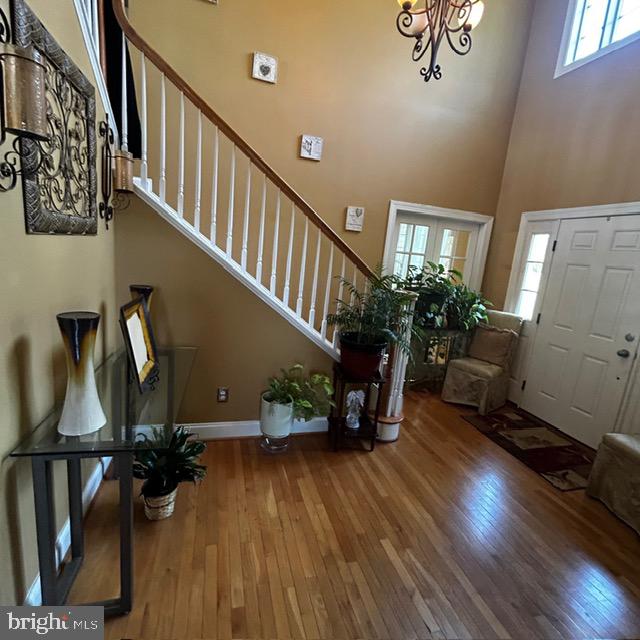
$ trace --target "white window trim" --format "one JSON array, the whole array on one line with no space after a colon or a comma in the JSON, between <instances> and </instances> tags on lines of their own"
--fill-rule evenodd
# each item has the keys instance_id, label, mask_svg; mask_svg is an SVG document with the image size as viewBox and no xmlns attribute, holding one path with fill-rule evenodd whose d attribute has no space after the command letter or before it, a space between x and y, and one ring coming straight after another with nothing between
<instances>
[{"instance_id":1,"label":"white window trim","mask_svg":"<svg viewBox=\"0 0 640 640\"><path fill-rule=\"evenodd\" d=\"M564 64L567 58L567 51L570 43L576 9L578 0L570 0L569 3L558 57L554 76L554 80L563 75L583 66L614 51L626 46L640 38L640 31L634 33L619 41L613 42L608 45L585 57L568 64Z\"/></svg>"},{"instance_id":2,"label":"white window trim","mask_svg":"<svg viewBox=\"0 0 640 640\"><path fill-rule=\"evenodd\" d=\"M474 289L480 289L484 272L494 220L493 217L473 212L439 207L435 206L391 200L389 210L383 257L383 264L388 269L394 252L393 239L397 216L401 212L422 215L441 219L474 223L479 225L479 231L476 250L471 265L471 274L468 280L468 286Z\"/></svg>"}]
</instances>

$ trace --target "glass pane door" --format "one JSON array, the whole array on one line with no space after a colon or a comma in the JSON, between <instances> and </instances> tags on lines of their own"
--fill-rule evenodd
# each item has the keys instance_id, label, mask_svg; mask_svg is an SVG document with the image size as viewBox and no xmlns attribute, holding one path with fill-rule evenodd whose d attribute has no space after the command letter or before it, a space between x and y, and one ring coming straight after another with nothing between
<instances>
[{"instance_id":1,"label":"glass pane door","mask_svg":"<svg viewBox=\"0 0 640 640\"><path fill-rule=\"evenodd\" d=\"M430 230L429 226L421 224L412 224L408 222L401 222L398 227L398 233L396 245L396 250L394 262L394 274L404 278L407 274L410 266L422 268L428 259L427 252Z\"/></svg>"}]
</instances>

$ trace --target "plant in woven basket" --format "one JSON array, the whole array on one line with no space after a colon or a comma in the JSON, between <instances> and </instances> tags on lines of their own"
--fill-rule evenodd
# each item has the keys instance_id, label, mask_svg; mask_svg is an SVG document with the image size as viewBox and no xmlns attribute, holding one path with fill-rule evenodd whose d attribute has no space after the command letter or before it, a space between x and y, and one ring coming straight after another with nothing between
<instances>
[{"instance_id":1,"label":"plant in woven basket","mask_svg":"<svg viewBox=\"0 0 640 640\"><path fill-rule=\"evenodd\" d=\"M136 478L144 480L140 494L146 498L165 496L172 493L180 483L187 481L195 482L204 478L206 474L206 467L197 462L207 447L203 442L191 440L194 435L190 433L181 425L169 436L160 428L154 428L150 438L144 435L138 440L133 468L133 474Z\"/></svg>"}]
</instances>

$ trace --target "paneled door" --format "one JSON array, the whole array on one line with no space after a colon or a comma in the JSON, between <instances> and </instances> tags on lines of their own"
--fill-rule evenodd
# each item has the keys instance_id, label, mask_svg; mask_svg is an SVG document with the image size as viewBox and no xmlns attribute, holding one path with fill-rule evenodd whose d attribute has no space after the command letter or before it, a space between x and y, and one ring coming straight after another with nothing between
<instances>
[{"instance_id":1,"label":"paneled door","mask_svg":"<svg viewBox=\"0 0 640 640\"><path fill-rule=\"evenodd\" d=\"M613 429L637 349L640 326L640 215L566 220L561 222L547 287L542 306L522 403L523 408L590 446L597 447L603 435Z\"/></svg>"}]
</instances>

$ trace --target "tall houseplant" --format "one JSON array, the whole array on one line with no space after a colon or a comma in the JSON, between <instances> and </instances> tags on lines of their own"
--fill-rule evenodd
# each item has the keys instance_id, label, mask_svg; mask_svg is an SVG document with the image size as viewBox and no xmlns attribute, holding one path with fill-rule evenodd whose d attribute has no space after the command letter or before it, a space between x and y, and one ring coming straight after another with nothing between
<instances>
[{"instance_id":1,"label":"tall houseplant","mask_svg":"<svg viewBox=\"0 0 640 640\"><path fill-rule=\"evenodd\" d=\"M145 506L145 513L150 520L165 519L173 514L178 485L186 481L194 482L203 479L206 474L206 467L197 462L206 448L203 442L190 440L193 436L181 425L169 436L160 428L153 428L151 439L143 434L137 443L133 468L134 477L144 480L141 490Z\"/></svg>"},{"instance_id":2,"label":"tall houseplant","mask_svg":"<svg viewBox=\"0 0 640 640\"><path fill-rule=\"evenodd\" d=\"M394 275L384 275L379 268L370 279L364 292L360 291L349 280L342 280L349 298L339 300L336 312L327 316L327 323L338 328L340 338L341 358L343 367L349 375L363 379L370 379L379 368L383 354L386 348L393 345L402 350L410 353L410 343L407 339L407 329L412 326L411 295L401 289L403 281Z\"/></svg>"},{"instance_id":3,"label":"tall houseplant","mask_svg":"<svg viewBox=\"0 0 640 640\"><path fill-rule=\"evenodd\" d=\"M296 364L288 370L281 370L281 375L270 378L269 387L261 396L261 431L263 436L262 445L266 450L273 452L281 451L287 448L294 419L311 420L314 416L327 416L333 403L331 397L334 391L328 376L322 373L305 374L303 364Z\"/></svg>"}]
</instances>

